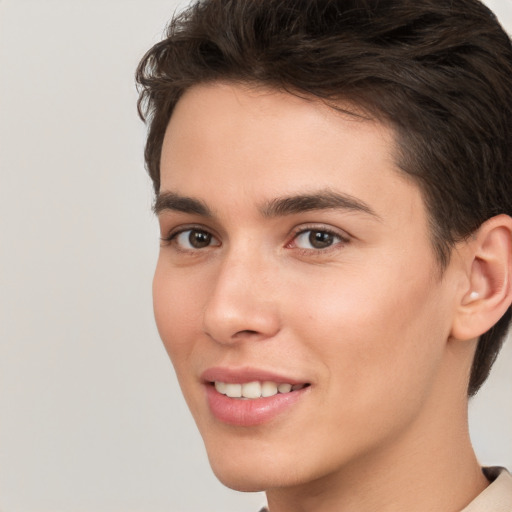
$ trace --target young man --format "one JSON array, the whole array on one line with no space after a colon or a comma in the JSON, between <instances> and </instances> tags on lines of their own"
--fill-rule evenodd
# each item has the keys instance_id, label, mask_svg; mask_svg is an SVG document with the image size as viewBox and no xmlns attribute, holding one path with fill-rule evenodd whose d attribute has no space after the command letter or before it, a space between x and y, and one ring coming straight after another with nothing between
<instances>
[{"instance_id":1,"label":"young man","mask_svg":"<svg viewBox=\"0 0 512 512\"><path fill-rule=\"evenodd\" d=\"M503 468L481 469L471 446L467 424L467 402L484 381L502 343L512 312L512 46L491 12L476 0L205 0L193 6L171 23L166 39L151 49L140 64L137 77L141 88L140 111L150 125L145 160L155 188L162 243L154 281L154 306L158 328L175 368L186 399L202 435L214 472L225 485L244 491L266 490L270 512L512 511L512 478Z\"/></svg>"}]
</instances>

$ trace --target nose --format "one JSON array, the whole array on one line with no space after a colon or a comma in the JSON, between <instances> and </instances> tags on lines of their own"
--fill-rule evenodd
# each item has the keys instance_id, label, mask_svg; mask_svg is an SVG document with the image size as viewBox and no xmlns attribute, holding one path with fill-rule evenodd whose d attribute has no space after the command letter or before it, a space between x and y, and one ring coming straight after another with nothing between
<instances>
[{"instance_id":1,"label":"nose","mask_svg":"<svg viewBox=\"0 0 512 512\"><path fill-rule=\"evenodd\" d=\"M264 340L275 336L280 328L280 321L277 301L274 293L277 288L276 271L269 262L265 263L260 255L233 254L226 257L214 279L211 291L204 311L203 324L204 332L219 344L230 344L246 340Z\"/></svg>"}]
</instances>

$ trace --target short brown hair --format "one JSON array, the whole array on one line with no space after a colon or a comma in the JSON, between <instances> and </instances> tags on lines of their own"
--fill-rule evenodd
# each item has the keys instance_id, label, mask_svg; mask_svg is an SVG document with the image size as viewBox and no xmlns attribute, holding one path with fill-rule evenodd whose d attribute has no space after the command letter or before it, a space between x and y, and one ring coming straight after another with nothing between
<instances>
[{"instance_id":1,"label":"short brown hair","mask_svg":"<svg viewBox=\"0 0 512 512\"><path fill-rule=\"evenodd\" d=\"M139 113L149 124L145 154L146 166L157 193L160 187L160 156L165 131L176 103L187 89L197 84L221 80L263 85L280 90L318 97L333 103L342 100L354 103L371 116L389 124L396 133L397 165L419 185L429 212L433 244L442 268L448 263L453 244L471 235L486 220L499 213L512 214L512 48L510 40L490 10L476 0L203 0L194 4L171 21L165 39L149 50L139 65L136 77L140 88ZM500 321L480 338L472 369L468 393L473 396L485 380L504 340L512 314L510 307Z\"/></svg>"}]
</instances>

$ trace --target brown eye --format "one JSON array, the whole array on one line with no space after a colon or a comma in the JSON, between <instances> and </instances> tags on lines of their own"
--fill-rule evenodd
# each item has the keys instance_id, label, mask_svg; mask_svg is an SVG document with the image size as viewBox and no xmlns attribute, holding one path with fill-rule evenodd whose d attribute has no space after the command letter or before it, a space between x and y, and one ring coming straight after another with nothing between
<instances>
[{"instance_id":1,"label":"brown eye","mask_svg":"<svg viewBox=\"0 0 512 512\"><path fill-rule=\"evenodd\" d=\"M198 249L206 247L210 244L212 238L210 234L205 232L199 231L191 230L188 238L191 246Z\"/></svg>"},{"instance_id":2,"label":"brown eye","mask_svg":"<svg viewBox=\"0 0 512 512\"><path fill-rule=\"evenodd\" d=\"M334 236L332 234L320 231L310 231L309 237L309 242L311 246L315 248L320 249L328 247L333 244L334 240Z\"/></svg>"},{"instance_id":3,"label":"brown eye","mask_svg":"<svg viewBox=\"0 0 512 512\"><path fill-rule=\"evenodd\" d=\"M194 250L203 249L212 246L216 246L220 245L216 238L206 231L198 229L188 229L179 233L173 237L175 243L183 249L188 250Z\"/></svg>"},{"instance_id":4,"label":"brown eye","mask_svg":"<svg viewBox=\"0 0 512 512\"><path fill-rule=\"evenodd\" d=\"M340 236L325 230L317 229L309 229L303 231L296 236L294 243L296 247L303 249L317 250L326 249L334 245L344 242L344 240Z\"/></svg>"}]
</instances>

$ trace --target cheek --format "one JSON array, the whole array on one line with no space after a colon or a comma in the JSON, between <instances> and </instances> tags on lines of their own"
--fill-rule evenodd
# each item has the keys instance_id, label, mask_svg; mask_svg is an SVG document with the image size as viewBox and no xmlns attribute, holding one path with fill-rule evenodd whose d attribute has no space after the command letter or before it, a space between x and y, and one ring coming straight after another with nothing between
<instances>
[{"instance_id":1,"label":"cheek","mask_svg":"<svg viewBox=\"0 0 512 512\"><path fill-rule=\"evenodd\" d=\"M153 304L156 323L160 336L174 368L181 390L191 412L196 419L200 418L197 399L197 395L193 391L196 386L195 375L193 369L202 356L197 340L200 339L201 323L201 299L200 295L204 289L199 283L191 283L184 273L168 269L164 259L164 263L158 262L153 281Z\"/></svg>"},{"instance_id":2,"label":"cheek","mask_svg":"<svg viewBox=\"0 0 512 512\"><path fill-rule=\"evenodd\" d=\"M191 342L194 333L200 325L199 318L198 293L202 288L191 283L175 272L170 272L161 258L157 265L153 281L153 306L156 323L160 336L169 355L178 373L180 361L187 358L194 346Z\"/></svg>"},{"instance_id":3,"label":"cheek","mask_svg":"<svg viewBox=\"0 0 512 512\"><path fill-rule=\"evenodd\" d=\"M305 340L312 360L321 361L329 380L326 384L326 396L334 393L343 400L347 411L353 407L365 411L373 411L395 407L400 408L403 402L411 404L408 396L415 396L419 402L428 392L443 354L443 342L449 331L446 313L442 307L437 287L427 275L423 277L375 274L345 279L341 282L316 283L316 293L295 291L291 296L308 297L306 302L294 304L293 311L307 311L306 315L296 316L296 336Z\"/></svg>"}]
</instances>

